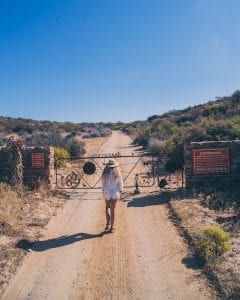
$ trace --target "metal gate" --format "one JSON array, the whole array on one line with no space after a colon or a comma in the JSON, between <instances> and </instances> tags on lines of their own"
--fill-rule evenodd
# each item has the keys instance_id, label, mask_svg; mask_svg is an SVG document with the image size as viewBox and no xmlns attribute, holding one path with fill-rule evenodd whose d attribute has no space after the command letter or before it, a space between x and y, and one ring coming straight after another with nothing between
<instances>
[{"instance_id":1,"label":"metal gate","mask_svg":"<svg viewBox=\"0 0 240 300\"><path fill-rule=\"evenodd\" d=\"M138 187L147 188L155 185L159 185L158 172L157 173L159 162L158 158L151 155L138 155L102 154L102 155L78 157L73 159L69 158L61 158L55 159L56 187L62 189L79 189L83 190L94 189L101 189L101 178L104 167L110 158L115 158L119 164L123 179L124 185L124 189L135 188L135 192L138 192Z\"/></svg>"}]
</instances>

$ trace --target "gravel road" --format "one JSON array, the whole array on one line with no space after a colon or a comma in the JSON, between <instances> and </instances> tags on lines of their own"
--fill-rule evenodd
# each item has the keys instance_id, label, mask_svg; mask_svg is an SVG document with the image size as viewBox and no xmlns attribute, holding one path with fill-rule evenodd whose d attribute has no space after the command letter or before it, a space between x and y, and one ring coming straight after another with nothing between
<instances>
[{"instance_id":1,"label":"gravel road","mask_svg":"<svg viewBox=\"0 0 240 300\"><path fill-rule=\"evenodd\" d=\"M167 204L168 196L166 192L160 193L152 190L146 193L131 197L126 201L118 201L116 211L116 232L112 234L104 234L103 230L105 226L104 203L101 193L92 191L84 193L74 192L61 212L52 219L45 231L44 238L40 241L36 242L32 250L26 257L16 275L12 279L4 293L0 298L5 300L32 299L47 299L51 300L70 299L182 299L214 299L214 295L198 271L186 264L187 249L176 229L169 220ZM116 153L127 154L132 153L133 148L129 146L131 141L129 137L119 132L115 132L101 148L102 153Z\"/></svg>"}]
</instances>

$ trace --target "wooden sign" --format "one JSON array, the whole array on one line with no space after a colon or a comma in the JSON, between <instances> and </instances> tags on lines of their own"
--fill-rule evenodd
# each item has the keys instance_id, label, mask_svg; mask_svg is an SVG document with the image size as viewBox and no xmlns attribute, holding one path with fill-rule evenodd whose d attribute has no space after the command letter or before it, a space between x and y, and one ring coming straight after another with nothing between
<instances>
[{"instance_id":1,"label":"wooden sign","mask_svg":"<svg viewBox=\"0 0 240 300\"><path fill-rule=\"evenodd\" d=\"M194 149L193 152L193 160L194 172L195 174L212 173L225 173L229 172L229 155L228 148L217 148L215 149Z\"/></svg>"},{"instance_id":2,"label":"wooden sign","mask_svg":"<svg viewBox=\"0 0 240 300\"><path fill-rule=\"evenodd\" d=\"M44 153L32 153L32 167L44 167L45 165L44 157Z\"/></svg>"}]
</instances>

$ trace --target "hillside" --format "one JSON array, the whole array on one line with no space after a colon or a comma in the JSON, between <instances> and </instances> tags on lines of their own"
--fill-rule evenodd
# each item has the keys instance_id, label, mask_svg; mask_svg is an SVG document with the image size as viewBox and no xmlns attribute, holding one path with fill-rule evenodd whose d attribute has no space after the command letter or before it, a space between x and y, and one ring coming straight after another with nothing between
<instances>
[{"instance_id":1,"label":"hillside","mask_svg":"<svg viewBox=\"0 0 240 300\"><path fill-rule=\"evenodd\" d=\"M236 91L232 96L222 98L218 100L209 102L205 104L187 108L183 110L170 111L170 112L160 115L156 115L149 117L146 121L141 124L131 128L129 131L134 137L136 143L148 148L153 154L168 157L168 162L167 167L170 172L183 168L183 147L184 143L189 141L228 140L240 139L240 91Z\"/></svg>"},{"instance_id":2,"label":"hillside","mask_svg":"<svg viewBox=\"0 0 240 300\"><path fill-rule=\"evenodd\" d=\"M113 128L112 127L118 125L111 123L94 123L88 122L90 123L82 122L84 123L65 122L61 122L44 120L40 121L31 119L19 118L15 118L0 116L0 133L9 134L15 133L20 135L27 134L31 134L36 131L41 132L48 132L52 130L59 130L63 132L70 133L79 133L88 131L90 129Z\"/></svg>"},{"instance_id":3,"label":"hillside","mask_svg":"<svg viewBox=\"0 0 240 300\"><path fill-rule=\"evenodd\" d=\"M64 148L68 151L71 156L77 156L81 155L85 152L83 138L104 137L111 135L110 124L106 125L102 123L83 123L63 122L39 121L30 119L18 118L13 118L0 116L0 146L2 146L13 140L20 140L25 146L52 146Z\"/></svg>"},{"instance_id":4,"label":"hillside","mask_svg":"<svg viewBox=\"0 0 240 300\"><path fill-rule=\"evenodd\" d=\"M146 121L137 121L129 123L118 122L116 123L82 123L47 121L39 121L21 118L0 117L0 140L4 139L7 135L16 134L23 137L25 141L30 139L31 145L36 139L31 140L37 133L52 134L56 132L73 136L94 137L104 136L110 134L110 130L122 130L132 136L135 143L148 148L151 153L163 156L168 158L168 162L167 167L170 172L183 168L183 146L185 142L192 141L217 140L227 140L240 139L240 91L236 91L232 96L220 98L221 99L181 110L175 110L159 115L150 116Z\"/></svg>"}]
</instances>

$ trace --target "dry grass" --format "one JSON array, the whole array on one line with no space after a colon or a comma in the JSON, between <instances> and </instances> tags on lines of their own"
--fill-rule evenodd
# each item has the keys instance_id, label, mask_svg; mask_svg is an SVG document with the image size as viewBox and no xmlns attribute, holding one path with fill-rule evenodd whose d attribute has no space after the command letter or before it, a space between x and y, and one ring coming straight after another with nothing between
<instances>
[{"instance_id":1,"label":"dry grass","mask_svg":"<svg viewBox=\"0 0 240 300\"><path fill-rule=\"evenodd\" d=\"M217 289L223 295L224 299L240 299L240 288L239 290L240 282L240 229L232 231L228 221L222 221L219 224L219 220L228 220L232 214L232 210L221 212L210 209L201 204L201 199L181 199L172 199L170 203L171 208L178 220L179 229L184 231L187 236L188 241L193 241L193 246L196 241L203 227L211 225L221 227L230 232L231 236L232 251L227 252L223 257L223 259L216 265L206 265L205 267L207 272L211 271L213 281L217 282Z\"/></svg>"},{"instance_id":2,"label":"dry grass","mask_svg":"<svg viewBox=\"0 0 240 300\"><path fill-rule=\"evenodd\" d=\"M0 183L0 267L1 271L0 276L0 295L3 288L4 288L11 277L16 271L23 258L26 253L24 250L16 248L16 244L19 240L24 239L31 241L34 241L40 238L42 234L42 230L52 216L57 214L58 209L62 207L64 202L64 198L55 197L50 194L47 183L41 182L37 191L32 192L26 191L22 188L12 187L4 183Z\"/></svg>"},{"instance_id":3,"label":"dry grass","mask_svg":"<svg viewBox=\"0 0 240 300\"><path fill-rule=\"evenodd\" d=\"M21 193L23 193L22 191L15 189L14 188L3 183L0 183L0 226L6 228L10 226L11 227L11 231L18 231L24 224L23 211L24 213L24 202ZM0 233L4 233L3 230L0 229Z\"/></svg>"},{"instance_id":4,"label":"dry grass","mask_svg":"<svg viewBox=\"0 0 240 300\"><path fill-rule=\"evenodd\" d=\"M14 233L18 234L23 233L24 229L29 223L29 222L34 215L37 210L37 208L49 198L50 194L46 184L43 182L41 182L37 191L35 192L29 192L20 187L13 187L8 185L4 183L0 183L0 233L9 235L9 234L13 235Z\"/></svg>"}]
</instances>

